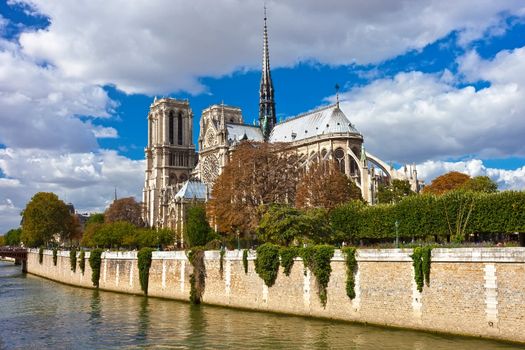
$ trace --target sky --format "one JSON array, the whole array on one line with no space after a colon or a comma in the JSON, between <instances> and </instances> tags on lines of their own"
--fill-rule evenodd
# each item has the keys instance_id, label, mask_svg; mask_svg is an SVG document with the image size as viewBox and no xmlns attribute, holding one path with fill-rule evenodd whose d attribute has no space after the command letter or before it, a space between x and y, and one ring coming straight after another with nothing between
<instances>
[{"instance_id":1,"label":"sky","mask_svg":"<svg viewBox=\"0 0 525 350\"><path fill-rule=\"evenodd\" d=\"M0 233L19 226L20 213L36 191L51 191L83 212L102 212L113 199L115 187L119 197L133 196L140 201L144 177L144 148L147 142L147 114L154 97L188 98L194 114L194 139L197 144L199 118L204 108L220 102L241 107L245 121L251 123L257 118L262 54L263 0L151 0L143 1L103 0L52 1L44 0L0 0ZM473 176L487 175L497 182L500 189L524 190L525 182L525 3L521 0L456 0L452 2L437 0L344 0L267 0L269 47L278 119L284 119L335 101L335 84L340 86L341 109L364 136L366 149L387 162L416 164L419 176L427 182L448 171L457 170Z\"/></svg>"}]
</instances>

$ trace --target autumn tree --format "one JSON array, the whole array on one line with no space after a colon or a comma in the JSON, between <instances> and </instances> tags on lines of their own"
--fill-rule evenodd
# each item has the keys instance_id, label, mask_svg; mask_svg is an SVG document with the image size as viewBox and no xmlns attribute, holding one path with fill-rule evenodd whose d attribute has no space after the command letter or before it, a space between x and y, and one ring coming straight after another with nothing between
<instances>
[{"instance_id":1,"label":"autumn tree","mask_svg":"<svg viewBox=\"0 0 525 350\"><path fill-rule=\"evenodd\" d=\"M294 153L287 152L282 144L263 143L244 141L236 147L229 162L225 167L221 175L217 179L213 187L212 198L208 204L210 216L220 232L225 232L239 233L243 235L254 232L263 212L257 209L261 206L277 203L286 204L293 204L295 200L296 185L298 180L299 169L297 157Z\"/></svg>"},{"instance_id":2,"label":"autumn tree","mask_svg":"<svg viewBox=\"0 0 525 350\"><path fill-rule=\"evenodd\" d=\"M404 180L394 179L388 184L380 184L378 189L377 196L378 202L387 204L390 203L396 203L405 197L416 193L412 191L411 186L408 180Z\"/></svg>"},{"instance_id":3,"label":"autumn tree","mask_svg":"<svg viewBox=\"0 0 525 350\"><path fill-rule=\"evenodd\" d=\"M128 222L138 227L145 226L141 217L141 207L140 203L137 203L133 197L128 197L115 200L104 213L104 223L110 223L122 221Z\"/></svg>"},{"instance_id":4,"label":"autumn tree","mask_svg":"<svg viewBox=\"0 0 525 350\"><path fill-rule=\"evenodd\" d=\"M50 243L56 234L62 240L68 240L71 232L73 220L68 208L64 202L58 198L57 194L45 192L39 192L33 196L22 213L22 231L21 240L26 246L34 247Z\"/></svg>"},{"instance_id":5,"label":"autumn tree","mask_svg":"<svg viewBox=\"0 0 525 350\"><path fill-rule=\"evenodd\" d=\"M297 208L324 208L330 210L343 203L353 200L361 199L361 192L354 182L344 174L340 172L336 164L330 161L316 163L311 163L308 169L303 175L298 183L296 201Z\"/></svg>"},{"instance_id":6,"label":"autumn tree","mask_svg":"<svg viewBox=\"0 0 525 350\"><path fill-rule=\"evenodd\" d=\"M440 195L447 192L452 190L461 188L467 182L470 180L470 176L456 171L452 171L437 177L438 178L433 179L430 185L424 187L423 193L426 193Z\"/></svg>"}]
</instances>

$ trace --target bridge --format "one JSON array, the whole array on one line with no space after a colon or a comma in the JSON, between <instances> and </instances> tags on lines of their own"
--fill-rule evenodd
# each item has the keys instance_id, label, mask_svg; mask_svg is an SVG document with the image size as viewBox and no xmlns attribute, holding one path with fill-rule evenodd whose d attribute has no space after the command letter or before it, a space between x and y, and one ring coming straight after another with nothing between
<instances>
[{"instance_id":1,"label":"bridge","mask_svg":"<svg viewBox=\"0 0 525 350\"><path fill-rule=\"evenodd\" d=\"M0 247L0 259L5 258L11 258L15 260L15 265L22 265L22 269L25 273L26 272L27 264L27 249L18 247Z\"/></svg>"}]
</instances>

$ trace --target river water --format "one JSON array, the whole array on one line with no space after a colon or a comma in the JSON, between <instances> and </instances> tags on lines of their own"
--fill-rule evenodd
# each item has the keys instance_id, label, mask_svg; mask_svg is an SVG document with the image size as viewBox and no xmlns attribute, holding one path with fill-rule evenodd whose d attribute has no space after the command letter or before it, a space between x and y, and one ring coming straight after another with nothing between
<instances>
[{"instance_id":1,"label":"river water","mask_svg":"<svg viewBox=\"0 0 525 350\"><path fill-rule=\"evenodd\" d=\"M452 349L458 350L507 349L521 348L513 345L483 340L375 327L281 315L243 311L209 306L192 306L187 303L83 289L64 285L30 275L22 274L21 268L10 263L0 261L0 349L196 349L402 349L429 350Z\"/></svg>"}]
</instances>

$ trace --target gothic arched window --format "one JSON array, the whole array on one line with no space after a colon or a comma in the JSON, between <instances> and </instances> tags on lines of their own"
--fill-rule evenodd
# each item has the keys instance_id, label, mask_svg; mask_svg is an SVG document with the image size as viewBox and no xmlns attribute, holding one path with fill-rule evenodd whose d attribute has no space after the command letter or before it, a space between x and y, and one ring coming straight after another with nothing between
<instances>
[{"instance_id":1,"label":"gothic arched window","mask_svg":"<svg viewBox=\"0 0 525 350\"><path fill-rule=\"evenodd\" d=\"M173 111L170 111L168 119L168 132L169 142L170 144L174 144L174 118Z\"/></svg>"},{"instance_id":2,"label":"gothic arched window","mask_svg":"<svg viewBox=\"0 0 525 350\"><path fill-rule=\"evenodd\" d=\"M181 145L183 144L183 121L182 112L179 112L178 117L178 144Z\"/></svg>"}]
</instances>

